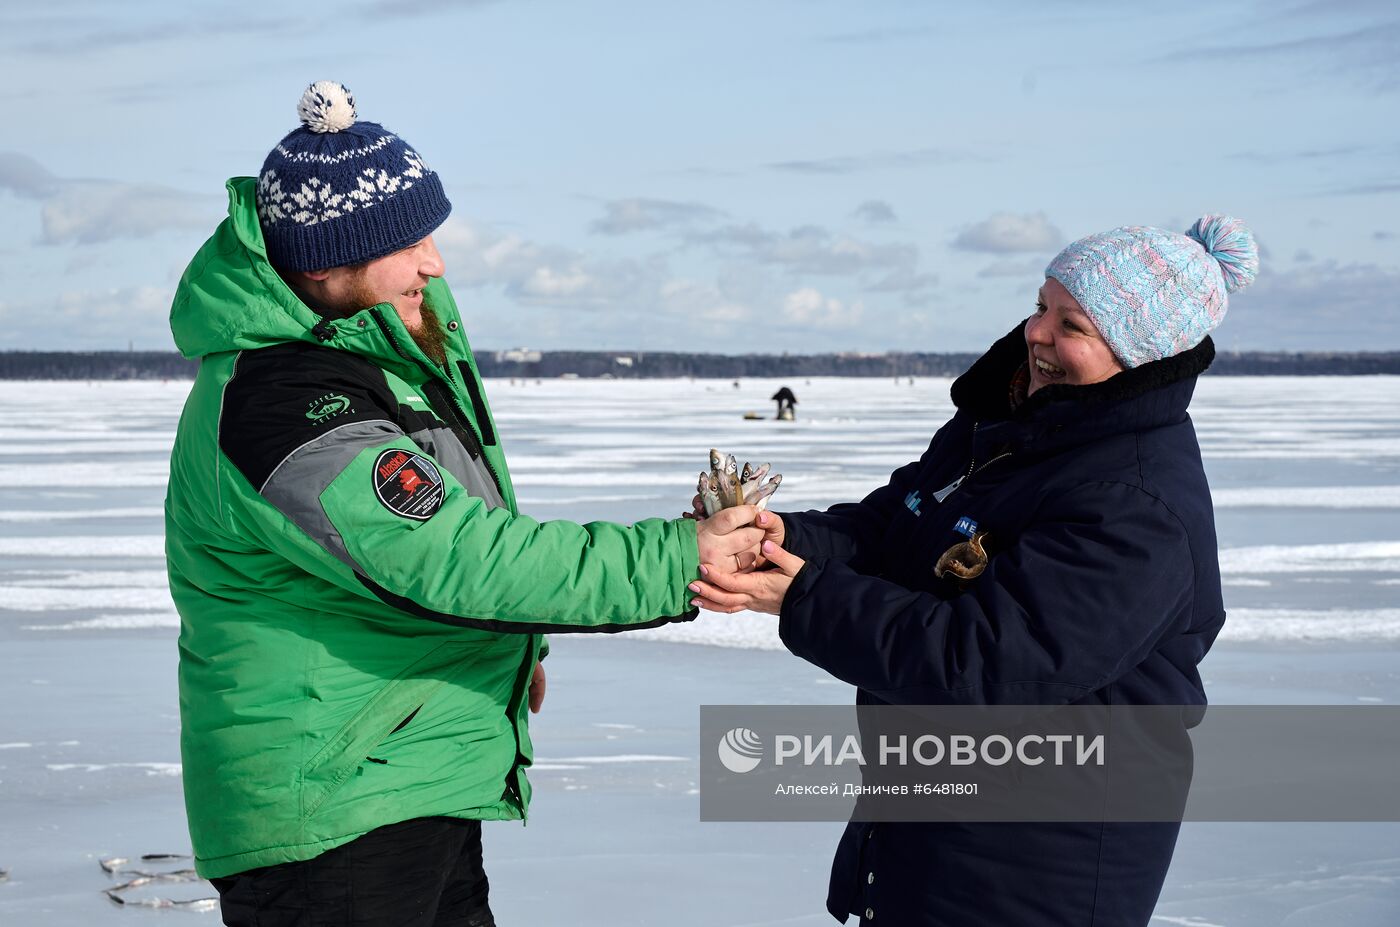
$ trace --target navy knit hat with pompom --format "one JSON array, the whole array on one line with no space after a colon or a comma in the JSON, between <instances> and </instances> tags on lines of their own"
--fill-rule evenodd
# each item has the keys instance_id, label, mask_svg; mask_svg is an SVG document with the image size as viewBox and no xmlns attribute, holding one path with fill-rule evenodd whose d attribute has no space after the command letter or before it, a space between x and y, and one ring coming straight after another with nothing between
<instances>
[{"instance_id":1,"label":"navy knit hat with pompom","mask_svg":"<svg viewBox=\"0 0 1400 927\"><path fill-rule=\"evenodd\" d=\"M354 98L343 84L321 80L307 87L296 109L303 125L285 136L269 154L258 177L256 203L270 262L279 269L309 271L362 263L408 247L431 234L447 218L451 208L438 177L402 139L375 123L356 121Z\"/></svg>"}]
</instances>

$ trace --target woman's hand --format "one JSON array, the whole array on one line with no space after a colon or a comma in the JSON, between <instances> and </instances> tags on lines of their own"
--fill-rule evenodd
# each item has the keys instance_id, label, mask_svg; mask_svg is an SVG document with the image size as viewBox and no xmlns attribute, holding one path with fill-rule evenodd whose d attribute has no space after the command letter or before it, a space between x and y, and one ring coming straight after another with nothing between
<instances>
[{"instance_id":1,"label":"woman's hand","mask_svg":"<svg viewBox=\"0 0 1400 927\"><path fill-rule=\"evenodd\" d=\"M688 588L697 595L690 604L709 610L728 613L746 610L779 615L783 600L794 578L806 562L800 558L787 552L771 541L764 541L761 547L762 555L770 565L770 569L745 573L727 571L714 564L702 563L700 567L703 580L691 583Z\"/></svg>"},{"instance_id":2,"label":"woman's hand","mask_svg":"<svg viewBox=\"0 0 1400 927\"><path fill-rule=\"evenodd\" d=\"M776 513L765 510L760 510L754 520L754 524L764 531L763 539L772 543L781 549L785 542L785 526L780 516ZM758 567L766 566L766 561L760 550Z\"/></svg>"}]
</instances>

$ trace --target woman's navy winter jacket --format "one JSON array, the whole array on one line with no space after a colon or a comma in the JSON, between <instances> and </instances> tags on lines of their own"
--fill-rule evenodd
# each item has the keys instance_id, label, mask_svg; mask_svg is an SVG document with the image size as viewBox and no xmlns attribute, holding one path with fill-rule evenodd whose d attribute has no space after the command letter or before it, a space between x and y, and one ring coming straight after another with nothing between
<instances>
[{"instance_id":1,"label":"woman's navy winter jacket","mask_svg":"<svg viewBox=\"0 0 1400 927\"><path fill-rule=\"evenodd\" d=\"M1001 339L952 386L956 414L934 437L927 451L859 503L784 516L788 549L808 560L783 601L779 633L790 651L858 688L857 704L1205 704L1198 666L1224 622L1212 504L1187 408L1197 379L1215 356L1209 337L1196 348L1087 386L1047 385L1012 409L1010 382L1027 355L1022 326ZM833 867L827 908L841 921L854 912L876 924L1115 927L1148 923L1178 835L1176 823L853 824L842 838ZM966 538L969 526L986 533L987 567L963 588L933 570L941 554Z\"/></svg>"}]
</instances>

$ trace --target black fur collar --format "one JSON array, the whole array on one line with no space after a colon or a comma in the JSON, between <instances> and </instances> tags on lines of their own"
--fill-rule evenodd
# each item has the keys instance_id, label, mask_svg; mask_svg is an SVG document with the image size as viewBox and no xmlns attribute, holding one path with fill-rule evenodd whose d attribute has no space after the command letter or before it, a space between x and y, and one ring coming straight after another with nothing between
<instances>
[{"instance_id":1,"label":"black fur collar","mask_svg":"<svg viewBox=\"0 0 1400 927\"><path fill-rule=\"evenodd\" d=\"M1132 399L1167 385L1198 376L1206 370L1214 360L1215 348L1211 338L1207 336L1200 344L1179 354L1124 371L1102 382L1088 385L1053 384L1040 388L1014 411L1014 418L1025 418L1056 402L1101 403ZM951 398L955 405L981 418L1000 418L1013 417L1008 398L1008 386L1015 371L1027 358L1023 322L1000 339L960 377L951 386Z\"/></svg>"}]
</instances>

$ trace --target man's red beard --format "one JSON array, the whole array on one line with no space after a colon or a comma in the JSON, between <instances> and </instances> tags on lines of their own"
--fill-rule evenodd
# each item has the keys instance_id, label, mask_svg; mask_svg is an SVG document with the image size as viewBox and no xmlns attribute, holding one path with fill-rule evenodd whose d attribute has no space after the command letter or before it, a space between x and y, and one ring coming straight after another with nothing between
<instances>
[{"instance_id":1,"label":"man's red beard","mask_svg":"<svg viewBox=\"0 0 1400 927\"><path fill-rule=\"evenodd\" d=\"M408 329L411 337L428 358L440 366L445 364L447 336L436 313L432 307L428 293L424 289L420 311L420 325ZM346 301L345 317L381 302L365 283L363 274L357 267L350 279L350 294Z\"/></svg>"},{"instance_id":2,"label":"man's red beard","mask_svg":"<svg viewBox=\"0 0 1400 927\"><path fill-rule=\"evenodd\" d=\"M446 362L446 351L447 337L438 316L429 304L428 296L425 291L420 311L421 323L417 329L410 329L410 333L417 345L436 365L443 366Z\"/></svg>"}]
</instances>

